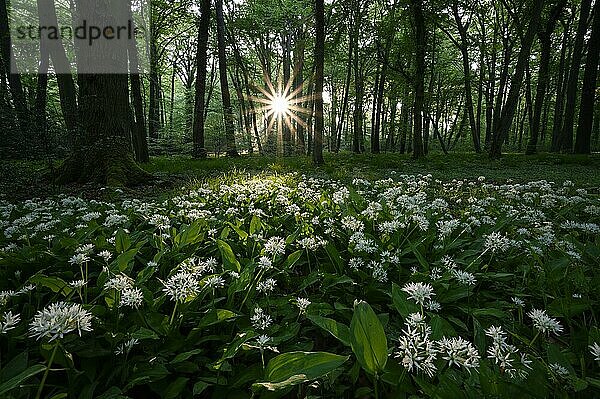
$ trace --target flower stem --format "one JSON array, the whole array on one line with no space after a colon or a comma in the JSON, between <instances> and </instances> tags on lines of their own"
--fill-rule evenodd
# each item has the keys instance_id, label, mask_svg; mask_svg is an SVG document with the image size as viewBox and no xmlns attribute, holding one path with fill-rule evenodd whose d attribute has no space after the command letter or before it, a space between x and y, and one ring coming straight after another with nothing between
<instances>
[{"instance_id":1,"label":"flower stem","mask_svg":"<svg viewBox=\"0 0 600 399\"><path fill-rule=\"evenodd\" d=\"M58 348L59 344L58 341L55 345L52 353L45 371L41 382L36 395L36 399L40 399L43 389L52 364Z\"/></svg>"},{"instance_id":2,"label":"flower stem","mask_svg":"<svg viewBox=\"0 0 600 399\"><path fill-rule=\"evenodd\" d=\"M171 326L174 320L178 304L177 300L175 303L175 304L170 320L169 325Z\"/></svg>"},{"instance_id":3,"label":"flower stem","mask_svg":"<svg viewBox=\"0 0 600 399\"><path fill-rule=\"evenodd\" d=\"M529 344L529 347L531 347L536 340L540 334L540 333L539 329L538 331L532 340Z\"/></svg>"}]
</instances>

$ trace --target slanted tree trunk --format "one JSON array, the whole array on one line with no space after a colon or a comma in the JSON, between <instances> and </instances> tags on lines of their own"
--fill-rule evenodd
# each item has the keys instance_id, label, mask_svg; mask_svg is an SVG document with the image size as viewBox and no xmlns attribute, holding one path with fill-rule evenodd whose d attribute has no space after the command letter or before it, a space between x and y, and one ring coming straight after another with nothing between
<instances>
[{"instance_id":1,"label":"slanted tree trunk","mask_svg":"<svg viewBox=\"0 0 600 399\"><path fill-rule=\"evenodd\" d=\"M586 61L581 99L577 132L575 146L575 153L582 154L590 154L591 150L591 136L593 125L594 105L596 93L596 84L599 58L600 48L600 1L596 0L593 12L594 14L592 26L592 32L588 44L588 51Z\"/></svg>"},{"instance_id":2,"label":"slanted tree trunk","mask_svg":"<svg viewBox=\"0 0 600 399\"><path fill-rule=\"evenodd\" d=\"M216 0L215 5L216 11L217 33L219 68L219 73L223 111L224 115L226 152L228 156L234 157L239 155L236 148L235 137L234 116L229 89L227 74L226 49L225 36L225 25L223 11L223 0Z\"/></svg>"},{"instance_id":3,"label":"slanted tree trunk","mask_svg":"<svg viewBox=\"0 0 600 399\"><path fill-rule=\"evenodd\" d=\"M496 129L495 128L490 151L490 157L498 159L501 155L502 144L508 135L515 113L523 81L523 77L529 61L532 43L536 36L540 20L544 2L543 0L536 0L530 15L527 31L524 36L521 43L521 47L511 82L510 89Z\"/></svg>"},{"instance_id":4,"label":"slanted tree trunk","mask_svg":"<svg viewBox=\"0 0 600 399\"><path fill-rule=\"evenodd\" d=\"M313 151L312 158L314 164L319 165L324 163L322 147L323 147L324 120L323 103L324 67L325 26L324 25L324 0L315 0L315 8L314 8L316 32L314 56L315 56L315 91L314 95L315 99L315 129L313 143Z\"/></svg>"},{"instance_id":5,"label":"slanted tree trunk","mask_svg":"<svg viewBox=\"0 0 600 399\"><path fill-rule=\"evenodd\" d=\"M561 145L561 151L570 153L573 149L573 129L576 109L577 95L577 88L579 81L579 75L583 51L584 37L587 31L588 19L591 7L591 0L582 0L579 20L570 66L569 77L567 85L565 110L560 141Z\"/></svg>"},{"instance_id":6,"label":"slanted tree trunk","mask_svg":"<svg viewBox=\"0 0 600 399\"><path fill-rule=\"evenodd\" d=\"M553 7L546 24L545 28L539 32L538 37L540 44L540 62L534 106L532 118L531 135L527 146L526 153L530 155L536 153L537 149L542 111L547 89L549 78L552 39L552 35L563 8L566 4L566 0L561 0Z\"/></svg>"}]
</instances>

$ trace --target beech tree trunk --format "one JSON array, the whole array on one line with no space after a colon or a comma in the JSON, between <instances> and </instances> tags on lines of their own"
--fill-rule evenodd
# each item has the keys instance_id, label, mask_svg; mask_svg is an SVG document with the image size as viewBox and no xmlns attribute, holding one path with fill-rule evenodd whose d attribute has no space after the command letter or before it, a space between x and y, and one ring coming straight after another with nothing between
<instances>
[{"instance_id":1,"label":"beech tree trunk","mask_svg":"<svg viewBox=\"0 0 600 399\"><path fill-rule=\"evenodd\" d=\"M95 182L112 186L135 185L146 181L152 177L137 165L134 159L131 142L129 116L128 77L127 73L113 74L101 74L79 73L78 78L80 97L80 116L82 135L76 143L75 150L63 163L59 169L58 183L81 182ZM87 0L76 0L79 22L86 20L99 20L99 16L110 19L112 7L125 6L119 2L117 6L110 0L95 0L93 3ZM78 70L84 65L100 64L102 59L108 55L101 51L92 51L91 47L79 46L77 50ZM119 44L115 44L110 47L110 59L114 66L120 70L127 71L127 46Z\"/></svg>"},{"instance_id":2,"label":"beech tree trunk","mask_svg":"<svg viewBox=\"0 0 600 399\"><path fill-rule=\"evenodd\" d=\"M210 0L202 0L201 7L201 14L198 26L198 37L196 53L196 71L197 75L195 83L194 117L193 126L193 156L196 158L204 158L208 155L205 146L205 132L204 128L205 122L205 102L206 88L207 66L207 53L211 12L210 7L211 3Z\"/></svg>"},{"instance_id":3,"label":"beech tree trunk","mask_svg":"<svg viewBox=\"0 0 600 399\"><path fill-rule=\"evenodd\" d=\"M538 75L536 93L532 118L531 135L526 150L526 154L535 154L537 151L538 140L540 128L541 116L543 110L543 106L549 80L549 76L551 52L551 48L552 42L551 37L563 8L566 4L566 0L562 0L554 6L549 16L544 29L539 32L538 36L540 43L540 63Z\"/></svg>"},{"instance_id":4,"label":"beech tree trunk","mask_svg":"<svg viewBox=\"0 0 600 399\"><path fill-rule=\"evenodd\" d=\"M319 165L324 163L322 147L323 147L324 120L323 103L324 67L325 36L324 17L324 0L315 0L315 9L314 7L316 30L315 53L315 127L313 143L313 151L312 158L314 164Z\"/></svg>"},{"instance_id":5,"label":"beech tree trunk","mask_svg":"<svg viewBox=\"0 0 600 399\"><path fill-rule=\"evenodd\" d=\"M216 8L217 35L219 66L219 72L224 121L225 127L225 134L226 152L228 156L234 157L239 155L237 151L235 140L235 134L234 117L228 83L227 72L225 33L225 25L223 11L223 0L216 0L215 6Z\"/></svg>"},{"instance_id":6,"label":"beech tree trunk","mask_svg":"<svg viewBox=\"0 0 600 399\"><path fill-rule=\"evenodd\" d=\"M508 135L515 113L523 81L523 77L529 61L532 43L536 36L544 2L543 0L536 0L532 9L528 23L528 27L521 43L521 47L511 81L510 89L506 100L506 104L503 108L497 127L494 131L492 143L490 150L490 157L495 158L499 158L501 154L502 144Z\"/></svg>"},{"instance_id":7,"label":"beech tree trunk","mask_svg":"<svg viewBox=\"0 0 600 399\"><path fill-rule=\"evenodd\" d=\"M423 119L424 97L425 63L426 41L425 21L423 11L423 0L412 0L411 5L411 11L413 16L415 27L416 63L414 86L413 125L413 158L422 158L425 154L423 144Z\"/></svg>"},{"instance_id":8,"label":"beech tree trunk","mask_svg":"<svg viewBox=\"0 0 600 399\"><path fill-rule=\"evenodd\" d=\"M583 83L577 132L575 146L575 153L582 154L590 154L591 150L591 136L593 125L594 106L596 94L596 84L599 58L600 48L600 1L596 0L593 12L594 13L592 27L592 32L589 41Z\"/></svg>"},{"instance_id":9,"label":"beech tree trunk","mask_svg":"<svg viewBox=\"0 0 600 399\"><path fill-rule=\"evenodd\" d=\"M583 53L583 49L584 37L587 31L587 24L591 6L591 0L582 0L579 21L571 60L566 92L566 99L565 110L560 141L560 147L562 152L571 152L573 149L573 130L575 117L577 97L577 88L579 81L579 76L581 61Z\"/></svg>"}]
</instances>

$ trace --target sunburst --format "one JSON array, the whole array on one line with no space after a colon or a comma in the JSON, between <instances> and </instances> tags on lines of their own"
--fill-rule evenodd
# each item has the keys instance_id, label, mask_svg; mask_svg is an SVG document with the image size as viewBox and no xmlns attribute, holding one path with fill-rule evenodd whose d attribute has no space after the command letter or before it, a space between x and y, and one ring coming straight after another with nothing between
<instances>
[{"instance_id":1,"label":"sunburst","mask_svg":"<svg viewBox=\"0 0 600 399\"><path fill-rule=\"evenodd\" d=\"M312 111L301 105L314 98L312 95L301 95L301 94L306 83L292 89L293 83L300 69L296 67L290 78L284 88L280 79L276 89L269 75L265 73L263 76L266 86L259 86L255 88L264 96L250 96L249 100L262 104L262 106L256 109L254 113L265 113L268 122L267 132L271 132L277 122L278 143L277 148L278 155L283 155L283 129L284 123L292 135L292 141L297 133L295 123L308 130L308 125L300 115L310 115Z\"/></svg>"}]
</instances>

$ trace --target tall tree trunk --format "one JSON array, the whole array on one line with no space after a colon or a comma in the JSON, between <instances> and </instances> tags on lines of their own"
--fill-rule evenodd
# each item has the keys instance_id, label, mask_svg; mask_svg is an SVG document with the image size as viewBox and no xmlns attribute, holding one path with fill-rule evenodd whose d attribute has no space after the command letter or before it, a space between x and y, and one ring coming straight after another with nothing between
<instances>
[{"instance_id":1,"label":"tall tree trunk","mask_svg":"<svg viewBox=\"0 0 600 399\"><path fill-rule=\"evenodd\" d=\"M323 102L324 69L325 43L324 0L315 0L315 9L314 7L316 33L314 54L315 58L315 129L313 143L313 151L312 158L314 164L319 165L324 163L322 147L323 145L324 121Z\"/></svg>"},{"instance_id":2,"label":"tall tree trunk","mask_svg":"<svg viewBox=\"0 0 600 399\"><path fill-rule=\"evenodd\" d=\"M596 94L596 84L599 58L600 48L600 1L596 0L593 12L594 14L593 19L591 36L588 42L588 51L586 61L580 107L578 125L575 146L575 153L582 154L590 154L591 150L591 136L593 125L594 105Z\"/></svg>"},{"instance_id":3,"label":"tall tree trunk","mask_svg":"<svg viewBox=\"0 0 600 399\"><path fill-rule=\"evenodd\" d=\"M216 0L215 6L216 8L217 35L218 48L219 68L220 83L224 117L225 129L225 134L226 152L228 156L238 156L235 140L234 116L231 101L227 76L226 48L225 37L225 25L223 11L223 0Z\"/></svg>"},{"instance_id":4,"label":"tall tree trunk","mask_svg":"<svg viewBox=\"0 0 600 399\"><path fill-rule=\"evenodd\" d=\"M8 78L9 88L10 93L15 110L21 133L28 134L30 127L30 122L29 113L20 76L17 72L15 60L12 56L11 41L11 36L9 28L8 12L6 0L0 0L0 49L2 54L3 64L5 70L4 72Z\"/></svg>"},{"instance_id":5,"label":"tall tree trunk","mask_svg":"<svg viewBox=\"0 0 600 399\"><path fill-rule=\"evenodd\" d=\"M562 40L559 64L556 79L557 83L553 116L553 127L550 151L552 152L556 152L560 151L561 140L562 122L564 114L564 101L566 93L566 83L568 79L568 69L566 66L567 60L571 57L567 55L567 51L570 29L570 25L568 22L563 25L563 31L564 31Z\"/></svg>"},{"instance_id":6,"label":"tall tree trunk","mask_svg":"<svg viewBox=\"0 0 600 399\"><path fill-rule=\"evenodd\" d=\"M69 133L69 139L71 143L75 142L78 132L77 109L76 90L69 60L61 40L46 40L45 46L52 61L56 75L59 93L61 108L66 127ZM40 26L58 26L57 17L54 2L53 0L37 0L38 8L38 12L40 19Z\"/></svg>"},{"instance_id":7,"label":"tall tree trunk","mask_svg":"<svg viewBox=\"0 0 600 399\"><path fill-rule=\"evenodd\" d=\"M148 115L149 123L149 135L151 139L156 139L159 137L160 123L160 90L158 66L158 51L156 42L157 40L156 33L151 26L150 45L150 58L149 62L150 66L149 77L149 106L148 110L149 116ZM151 25L153 25L152 19L151 15Z\"/></svg>"},{"instance_id":8,"label":"tall tree trunk","mask_svg":"<svg viewBox=\"0 0 600 399\"><path fill-rule=\"evenodd\" d=\"M371 153L376 154L380 153L380 133L377 124L378 112L380 112L379 103L378 105L379 97L379 90L381 74L381 63L380 54L378 54L373 93L373 100L371 118L371 139L370 141ZM378 39L376 42L377 52L380 53L380 49L381 45Z\"/></svg>"},{"instance_id":9,"label":"tall tree trunk","mask_svg":"<svg viewBox=\"0 0 600 399\"><path fill-rule=\"evenodd\" d=\"M282 95L286 98L288 98L292 90L292 82L290 77L291 67L291 35L287 29L283 34L282 42L283 46L283 86ZM283 124L282 128L283 144L283 155L288 156L292 155L291 131L289 127L291 120L287 114L283 114L282 117L288 122Z\"/></svg>"},{"instance_id":10,"label":"tall tree trunk","mask_svg":"<svg viewBox=\"0 0 600 399\"><path fill-rule=\"evenodd\" d=\"M414 21L415 29L416 64L414 86L413 125L413 158L420 158L425 155L423 145L423 117L424 95L425 65L426 39L425 20L423 12L423 0L411 0L411 9Z\"/></svg>"},{"instance_id":11,"label":"tall tree trunk","mask_svg":"<svg viewBox=\"0 0 600 399\"><path fill-rule=\"evenodd\" d=\"M543 0L536 0L530 15L527 31L521 42L521 47L511 82L510 89L506 100L506 104L503 108L498 125L494 132L490 154L491 158L498 158L501 154L502 145L507 136L511 126L518 101L522 84L524 74L530 58L531 47L537 33L544 2Z\"/></svg>"},{"instance_id":12,"label":"tall tree trunk","mask_svg":"<svg viewBox=\"0 0 600 399\"><path fill-rule=\"evenodd\" d=\"M471 69L471 63L469 57L468 24L463 24L461 16L459 14L458 4L454 3L452 7L453 13L460 37L460 43L458 43L462 58L464 78L465 98L465 105L468 112L469 122L472 134L474 149L477 153L481 153L480 137L480 133L478 129L478 124L476 123L473 98L472 94Z\"/></svg>"},{"instance_id":13,"label":"tall tree trunk","mask_svg":"<svg viewBox=\"0 0 600 399\"><path fill-rule=\"evenodd\" d=\"M105 48L109 53L84 46L77 47L78 78L80 97L80 116L82 131L81 137L76 144L75 151L64 161L59 170L59 183L92 181L113 186L137 184L148 180L151 176L134 162L129 126L128 79L127 73L111 74L91 74L86 66L95 65L103 65L103 60L110 59L112 68L116 70L127 71L127 48L125 44L113 41L110 47ZM85 0L76 0L78 24L88 21L111 20L111 9L127 6L118 0L96 0L92 2Z\"/></svg>"},{"instance_id":14,"label":"tall tree trunk","mask_svg":"<svg viewBox=\"0 0 600 399\"><path fill-rule=\"evenodd\" d=\"M196 54L196 71L197 75L195 83L195 91L194 112L193 131L192 135L193 139L193 156L197 158L204 158L208 155L205 146L205 117L206 115L205 104L207 65L207 52L209 36L210 18L211 11L210 8L211 0L202 0L201 7L201 14L198 26L198 36Z\"/></svg>"},{"instance_id":15,"label":"tall tree trunk","mask_svg":"<svg viewBox=\"0 0 600 399\"><path fill-rule=\"evenodd\" d=\"M537 83L536 93L532 118L531 135L527 146L526 153L530 155L536 153L537 149L542 111L550 76L549 76L552 40L552 34L563 9L566 4L566 0L561 0L552 8L544 29L539 32L538 38L540 42L540 62Z\"/></svg>"},{"instance_id":16,"label":"tall tree trunk","mask_svg":"<svg viewBox=\"0 0 600 399\"><path fill-rule=\"evenodd\" d=\"M354 44L354 40L353 27L351 23L348 30L349 40L349 45L348 58L346 70L346 78L344 86L344 91L343 95L341 112L340 117L340 121L337 128L336 139L335 151L339 152L341 145L341 138L343 129L345 124L346 114L348 107L350 86L352 74L352 67Z\"/></svg>"},{"instance_id":17,"label":"tall tree trunk","mask_svg":"<svg viewBox=\"0 0 600 399\"><path fill-rule=\"evenodd\" d=\"M132 125L131 129L134 146L136 161L144 163L149 162L149 155L144 105L144 101L142 92L139 65L139 56L136 41L132 40L129 44L128 51L128 56L130 73L129 80L130 78L131 93L133 108L133 119L130 121ZM131 8L131 1L129 1L129 11L132 21Z\"/></svg>"},{"instance_id":18,"label":"tall tree trunk","mask_svg":"<svg viewBox=\"0 0 600 399\"><path fill-rule=\"evenodd\" d=\"M591 0L582 0L580 14L570 67L568 83L567 84L565 112L563 122L560 143L562 152L571 152L573 149L573 128L575 116L577 96L577 88L579 81L579 74L581 66L581 62L583 51L584 37L587 31L588 19L591 7Z\"/></svg>"}]
</instances>

